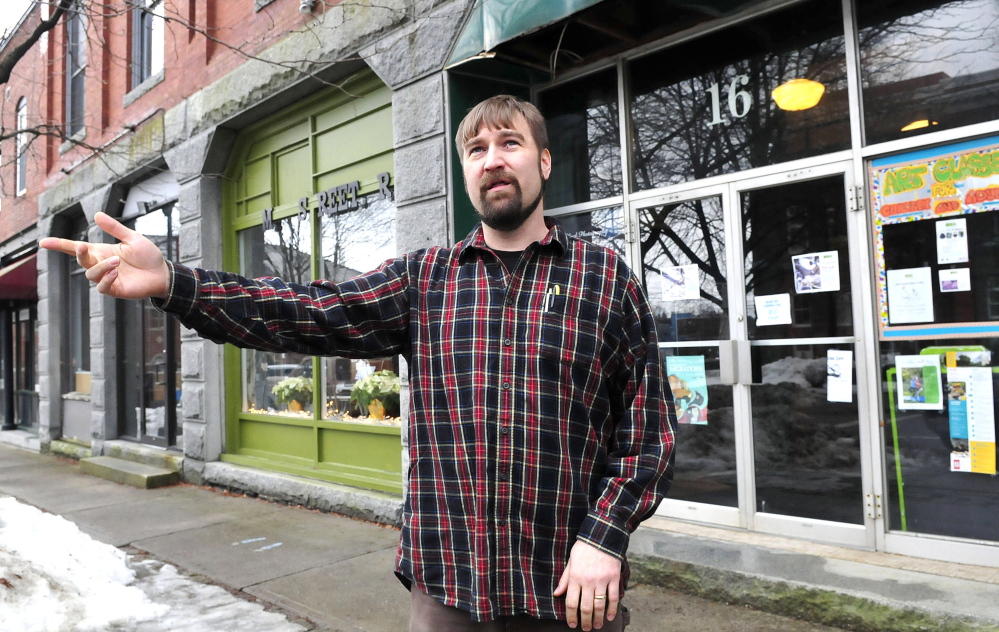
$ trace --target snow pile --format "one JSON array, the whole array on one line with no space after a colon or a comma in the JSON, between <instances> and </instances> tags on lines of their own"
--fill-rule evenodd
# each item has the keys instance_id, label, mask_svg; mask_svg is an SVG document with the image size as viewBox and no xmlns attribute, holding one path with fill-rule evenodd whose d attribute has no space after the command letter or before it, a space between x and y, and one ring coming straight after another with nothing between
<instances>
[{"instance_id":1,"label":"snow pile","mask_svg":"<svg viewBox=\"0 0 999 632\"><path fill-rule=\"evenodd\" d=\"M768 384L791 383L806 387L821 387L825 385L827 377L827 358L807 359L786 357L762 366L762 382Z\"/></svg>"},{"instance_id":2,"label":"snow pile","mask_svg":"<svg viewBox=\"0 0 999 632\"><path fill-rule=\"evenodd\" d=\"M266 611L262 605L238 598L219 586L194 581L180 574L175 567L155 560L137 560L112 546L94 541L74 524L59 516L48 514L8 497L0 497L0 631L33 632L163 632L217 632L221 630L238 630L242 632L304 632L305 627L289 622L282 614Z\"/></svg>"},{"instance_id":3,"label":"snow pile","mask_svg":"<svg viewBox=\"0 0 999 632\"><path fill-rule=\"evenodd\" d=\"M128 567L125 553L111 546L96 542L81 532L76 525L60 517L47 514L10 498L0 498L0 629L27 632L69 629L84 631L102 630L154 619L165 614L169 606L153 603L140 589L130 586L136 574Z\"/></svg>"}]
</instances>

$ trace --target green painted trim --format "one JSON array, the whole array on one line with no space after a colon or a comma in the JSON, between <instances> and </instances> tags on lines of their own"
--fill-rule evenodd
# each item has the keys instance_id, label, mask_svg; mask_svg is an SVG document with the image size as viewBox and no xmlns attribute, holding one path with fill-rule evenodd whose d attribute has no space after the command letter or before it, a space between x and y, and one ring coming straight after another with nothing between
<instances>
[{"instance_id":1,"label":"green painted trim","mask_svg":"<svg viewBox=\"0 0 999 632\"><path fill-rule=\"evenodd\" d=\"M257 413L239 412L236 416L238 420L242 420L300 427L316 427L324 429L339 430L367 434L392 435L401 436L401 429L397 426L371 425L360 423L341 421L335 418L327 419L317 419L311 420L298 417L289 417L277 415L269 415ZM313 357L318 361L319 357Z\"/></svg>"},{"instance_id":2,"label":"green painted trim","mask_svg":"<svg viewBox=\"0 0 999 632\"><path fill-rule=\"evenodd\" d=\"M323 419L318 422L319 428L352 432L367 434L392 435L400 437L401 442L401 429L397 426L388 426L368 425L361 423L346 422L333 419Z\"/></svg>"},{"instance_id":3,"label":"green painted trim","mask_svg":"<svg viewBox=\"0 0 999 632\"><path fill-rule=\"evenodd\" d=\"M904 500L904 487L896 417L896 411L894 399L894 384L896 372L896 367L890 367L886 373L888 395L895 461L895 465L897 482L901 523L901 531L907 531L907 524Z\"/></svg>"},{"instance_id":4,"label":"green painted trim","mask_svg":"<svg viewBox=\"0 0 999 632\"><path fill-rule=\"evenodd\" d=\"M400 495L402 494L402 475L395 475L378 470L338 465L323 464L312 467L280 462L275 460L246 455L226 453L220 456L220 461L228 463L311 478L334 483Z\"/></svg>"}]
</instances>

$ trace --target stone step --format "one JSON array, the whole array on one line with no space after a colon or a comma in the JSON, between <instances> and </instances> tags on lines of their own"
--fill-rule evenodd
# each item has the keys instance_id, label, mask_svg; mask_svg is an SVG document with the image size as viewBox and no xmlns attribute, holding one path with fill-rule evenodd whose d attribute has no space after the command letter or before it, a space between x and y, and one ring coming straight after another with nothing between
<instances>
[{"instance_id":1,"label":"stone step","mask_svg":"<svg viewBox=\"0 0 999 632\"><path fill-rule=\"evenodd\" d=\"M179 482L179 474L175 471L122 459L108 456L98 456L79 460L81 472L119 483L147 489L169 485Z\"/></svg>"},{"instance_id":2,"label":"stone step","mask_svg":"<svg viewBox=\"0 0 999 632\"><path fill-rule=\"evenodd\" d=\"M179 472L183 469L184 455L180 452L165 450L129 441L112 440L104 443L103 455L134 462L158 468Z\"/></svg>"}]
</instances>

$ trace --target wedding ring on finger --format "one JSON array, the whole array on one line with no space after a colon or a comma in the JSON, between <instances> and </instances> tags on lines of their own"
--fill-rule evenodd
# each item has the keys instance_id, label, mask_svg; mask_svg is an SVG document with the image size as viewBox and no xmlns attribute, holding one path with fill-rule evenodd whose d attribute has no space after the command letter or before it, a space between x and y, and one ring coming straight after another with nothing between
<instances>
[{"instance_id":1,"label":"wedding ring on finger","mask_svg":"<svg viewBox=\"0 0 999 632\"><path fill-rule=\"evenodd\" d=\"M606 599L606 595L594 595L593 599L596 600L601 600Z\"/></svg>"}]
</instances>

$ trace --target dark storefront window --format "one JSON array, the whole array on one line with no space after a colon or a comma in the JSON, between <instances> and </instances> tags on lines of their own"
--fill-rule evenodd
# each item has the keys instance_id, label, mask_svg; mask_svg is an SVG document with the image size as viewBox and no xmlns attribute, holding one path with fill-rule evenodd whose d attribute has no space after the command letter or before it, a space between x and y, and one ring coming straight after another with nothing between
<instances>
[{"instance_id":1,"label":"dark storefront window","mask_svg":"<svg viewBox=\"0 0 999 632\"><path fill-rule=\"evenodd\" d=\"M552 158L552 172L546 192L546 208L554 208L622 195L620 147L620 128L616 70L610 69L557 87L542 93L539 98L539 108L546 117Z\"/></svg>"},{"instance_id":2,"label":"dark storefront window","mask_svg":"<svg viewBox=\"0 0 999 632\"><path fill-rule=\"evenodd\" d=\"M953 2L911 2L899 0L857 2L866 142L872 144L993 120L999 107L999 47L995 36L999 27L999 5L990 0L969 0Z\"/></svg>"},{"instance_id":3,"label":"dark storefront window","mask_svg":"<svg viewBox=\"0 0 999 632\"><path fill-rule=\"evenodd\" d=\"M180 327L177 319L158 310L148 301L119 301L120 330L119 347L122 360L120 364L121 398L123 426L120 430L122 436L165 447L177 445L181 438L182 426L178 422L178 412L181 396L181 384ZM124 223L157 243L168 260L176 260L179 246L179 220L173 205L144 214Z\"/></svg>"},{"instance_id":4,"label":"dark storefront window","mask_svg":"<svg viewBox=\"0 0 999 632\"><path fill-rule=\"evenodd\" d=\"M632 82L630 113L633 130L632 169L635 190L644 190L809 157L849 148L850 138L843 26L839 3L810 2L795 8L768 15L635 60L627 66ZM811 88L822 93L817 103L808 107L807 98L792 104L783 97L791 89L807 93Z\"/></svg>"},{"instance_id":5,"label":"dark storefront window","mask_svg":"<svg viewBox=\"0 0 999 632\"><path fill-rule=\"evenodd\" d=\"M973 445L969 445L969 412L991 420L992 425L999 414L993 395L999 388L999 374L993 365L999 357L999 338L969 338L963 339L916 340L881 343L881 382L885 435L885 456L889 504L888 523L892 531L916 533L997 542L999 538L995 517L995 500L999 495L999 480L994 474L977 472ZM939 385L923 380L915 387L913 377L898 366L913 357L932 358ZM970 401L982 395L969 392L976 388L985 390L991 400L983 410ZM978 384L964 378L954 379L960 369L975 371ZM996 451L994 442L985 442L988 451L983 460L995 463Z\"/></svg>"},{"instance_id":6,"label":"dark storefront window","mask_svg":"<svg viewBox=\"0 0 999 632\"><path fill-rule=\"evenodd\" d=\"M33 428L37 426L38 408L38 393L36 388L37 328L36 308L32 306L26 307L17 307L14 303L8 309L0 310L0 380L0 413L3 417L3 429L23 428Z\"/></svg>"},{"instance_id":7,"label":"dark storefront window","mask_svg":"<svg viewBox=\"0 0 999 632\"><path fill-rule=\"evenodd\" d=\"M90 304L89 297L91 284L85 275L86 270L80 266L71 258L66 258L67 278L66 295L68 299L68 317L66 325L68 330L68 355L64 363L63 386L63 393L78 392L89 395L90 391L89 375L90 371ZM71 232L70 239L88 241L86 217L80 216L77 224Z\"/></svg>"}]
</instances>

